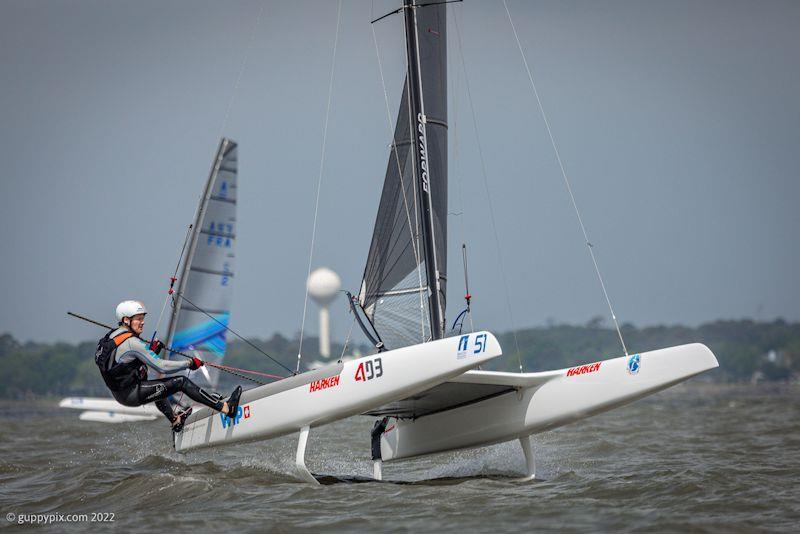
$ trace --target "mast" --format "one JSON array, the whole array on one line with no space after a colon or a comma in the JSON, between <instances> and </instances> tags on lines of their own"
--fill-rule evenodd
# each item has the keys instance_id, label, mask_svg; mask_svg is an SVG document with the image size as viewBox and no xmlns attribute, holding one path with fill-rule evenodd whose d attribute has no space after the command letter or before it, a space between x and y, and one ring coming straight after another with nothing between
<instances>
[{"instance_id":1,"label":"mast","mask_svg":"<svg viewBox=\"0 0 800 534\"><path fill-rule=\"evenodd\" d=\"M416 124L416 128L412 129L414 155L413 159L418 192L422 208L422 228L426 271L430 294L429 299L430 321L432 340L444 338L444 310L434 231L430 168L428 161L427 130L427 119L424 106L419 49L419 39L415 0L404 0L404 14L407 51L409 100L411 105L411 125Z\"/></svg>"},{"instance_id":2,"label":"mast","mask_svg":"<svg viewBox=\"0 0 800 534\"><path fill-rule=\"evenodd\" d=\"M197 244L201 229L200 226L207 208L212 192L212 187L227 149L231 142L224 137L221 141L210 171L200 202L196 211L187 253L179 275L176 301L173 306L166 339L168 346L172 346L179 313L182 306L180 295L184 293L190 267L197 248Z\"/></svg>"}]
</instances>

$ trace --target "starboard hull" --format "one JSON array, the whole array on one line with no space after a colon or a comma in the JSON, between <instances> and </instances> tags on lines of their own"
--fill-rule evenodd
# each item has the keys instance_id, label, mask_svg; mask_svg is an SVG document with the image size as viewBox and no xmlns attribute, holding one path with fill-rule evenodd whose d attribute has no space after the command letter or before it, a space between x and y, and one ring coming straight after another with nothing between
<instances>
[{"instance_id":1,"label":"starboard hull","mask_svg":"<svg viewBox=\"0 0 800 534\"><path fill-rule=\"evenodd\" d=\"M446 451L483 446L525 437L561 426L629 403L669 387L719 365L712 352L703 344L689 344L608 360L554 372L526 374L536 385L518 388L500 396L413 420L401 419L390 425L381 437L381 456L384 461L395 460ZM516 375L524 379L525 375Z\"/></svg>"},{"instance_id":2,"label":"starboard hull","mask_svg":"<svg viewBox=\"0 0 800 534\"><path fill-rule=\"evenodd\" d=\"M175 436L175 449L180 452L208 446L272 438L296 432L306 427L315 427L361 413L375 406L413 395L461 374L502 354L501 348L496 338L486 331L469 335L466 345L462 335L355 359L332 367L329 374L323 370L306 373L244 392L237 419L232 419L204 408L199 410L189 418L182 432Z\"/></svg>"}]
</instances>

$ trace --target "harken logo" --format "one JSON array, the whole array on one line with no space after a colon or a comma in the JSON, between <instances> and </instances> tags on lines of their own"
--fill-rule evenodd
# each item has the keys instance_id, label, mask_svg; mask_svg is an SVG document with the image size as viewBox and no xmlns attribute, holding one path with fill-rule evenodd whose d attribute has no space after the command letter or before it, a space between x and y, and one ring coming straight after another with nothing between
<instances>
[{"instance_id":1,"label":"harken logo","mask_svg":"<svg viewBox=\"0 0 800 534\"><path fill-rule=\"evenodd\" d=\"M638 373L641 365L641 361L640 354L633 354L629 359L627 363L627 370L629 374L634 375Z\"/></svg>"},{"instance_id":2,"label":"harken logo","mask_svg":"<svg viewBox=\"0 0 800 534\"><path fill-rule=\"evenodd\" d=\"M309 384L309 392L313 393L314 392L338 386L340 381L340 375L337 375L325 378L314 381Z\"/></svg>"},{"instance_id":3,"label":"harken logo","mask_svg":"<svg viewBox=\"0 0 800 534\"><path fill-rule=\"evenodd\" d=\"M599 371L602 362L596 362L596 363L578 366L573 368L569 369L566 374L567 377L575 376L589 373L593 373Z\"/></svg>"}]
</instances>

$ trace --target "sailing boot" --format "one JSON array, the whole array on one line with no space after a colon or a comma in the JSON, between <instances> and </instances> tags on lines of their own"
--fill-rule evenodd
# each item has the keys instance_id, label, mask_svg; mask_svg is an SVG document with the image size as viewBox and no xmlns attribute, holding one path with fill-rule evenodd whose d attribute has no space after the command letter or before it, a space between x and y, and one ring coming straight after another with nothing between
<instances>
[{"instance_id":1,"label":"sailing boot","mask_svg":"<svg viewBox=\"0 0 800 534\"><path fill-rule=\"evenodd\" d=\"M230 396L227 401L228 407L228 417L234 420L237 414L242 390L241 386L237 386Z\"/></svg>"},{"instance_id":2,"label":"sailing boot","mask_svg":"<svg viewBox=\"0 0 800 534\"><path fill-rule=\"evenodd\" d=\"M192 407L189 407L176 414L172 424L172 431L175 433L180 433L183 429L186 420L192 412Z\"/></svg>"}]
</instances>

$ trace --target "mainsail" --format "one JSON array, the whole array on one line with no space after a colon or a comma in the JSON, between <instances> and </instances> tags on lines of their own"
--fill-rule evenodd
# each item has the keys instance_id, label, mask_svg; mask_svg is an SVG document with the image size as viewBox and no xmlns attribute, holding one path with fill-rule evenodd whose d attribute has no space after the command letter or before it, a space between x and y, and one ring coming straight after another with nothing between
<instances>
[{"instance_id":1,"label":"mainsail","mask_svg":"<svg viewBox=\"0 0 800 534\"><path fill-rule=\"evenodd\" d=\"M387 349L393 349L441 338L444 332L447 259L447 87L446 12L444 4L427 5L406 0L405 13L408 67L372 240L359 296L359 304Z\"/></svg>"},{"instance_id":2,"label":"mainsail","mask_svg":"<svg viewBox=\"0 0 800 534\"><path fill-rule=\"evenodd\" d=\"M181 271L167 338L175 350L195 355L205 361L220 363L224 357L226 346L226 329L229 323L233 287L236 229L237 144L223 137L216 155L196 215L188 245L188 251ZM215 386L219 376L217 369L209 368L210 386ZM199 372L192 380L202 382Z\"/></svg>"}]
</instances>

